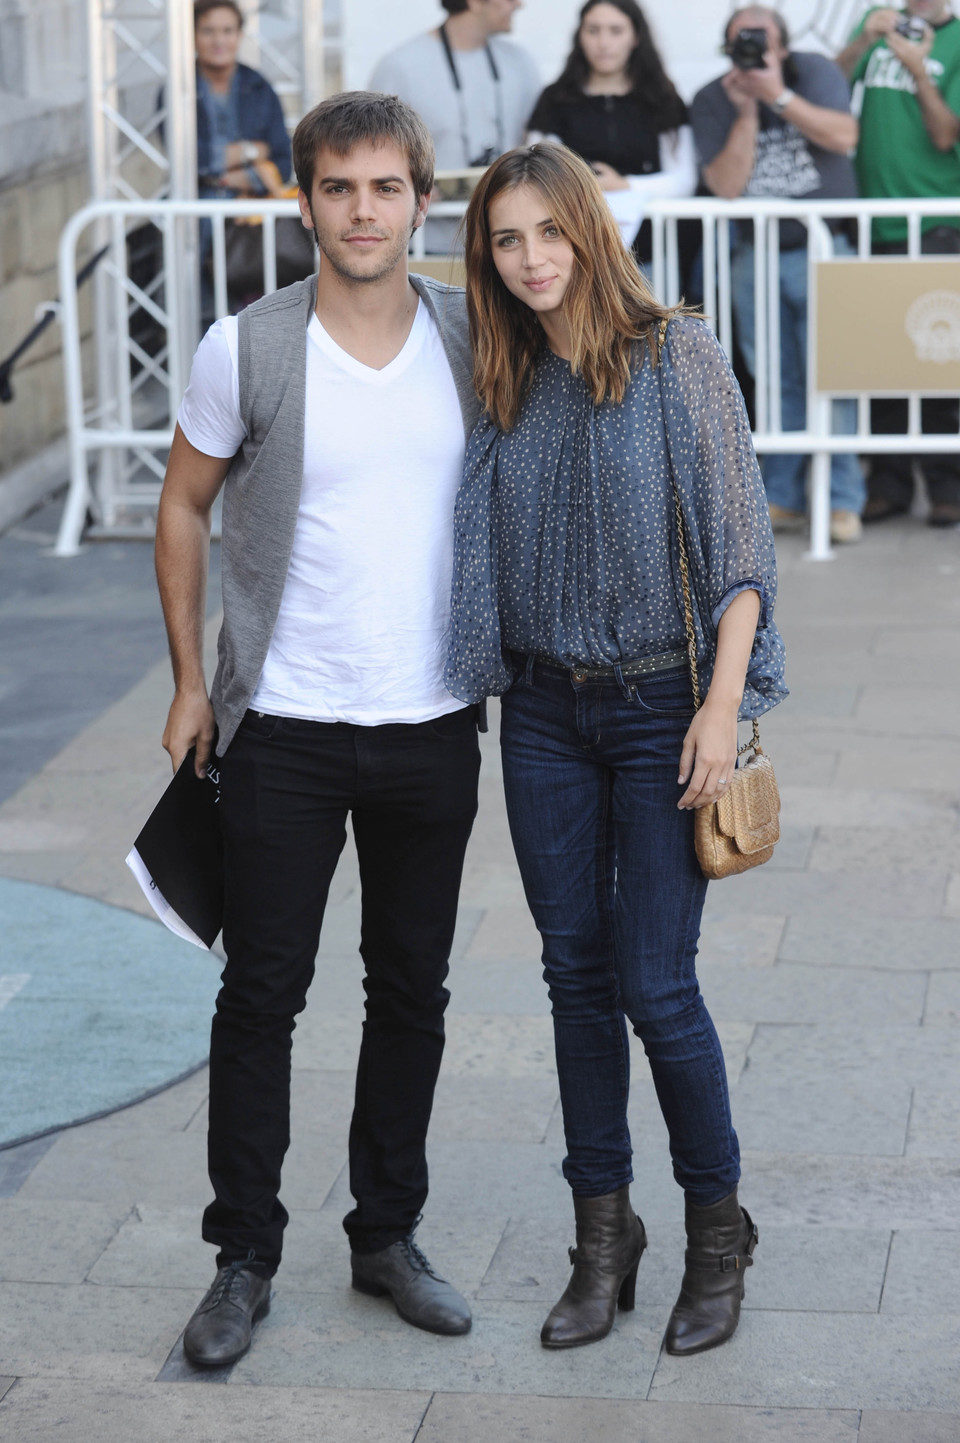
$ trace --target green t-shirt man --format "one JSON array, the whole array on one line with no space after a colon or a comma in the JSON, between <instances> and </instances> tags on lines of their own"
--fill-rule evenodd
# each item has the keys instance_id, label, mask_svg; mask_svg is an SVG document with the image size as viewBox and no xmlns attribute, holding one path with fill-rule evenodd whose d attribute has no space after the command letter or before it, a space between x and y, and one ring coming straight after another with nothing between
<instances>
[{"instance_id":1,"label":"green t-shirt man","mask_svg":"<svg viewBox=\"0 0 960 1443\"><path fill-rule=\"evenodd\" d=\"M850 74L850 82L862 84L860 136L855 162L862 196L871 198L960 198L960 144L944 151L937 148L926 127L918 98L916 79L881 37L865 51ZM933 26L933 43L923 65L947 106L960 117L960 20L952 16ZM906 218L882 218L874 222L874 239L883 242L902 242L907 238ZM960 213L956 219L932 218L922 224L924 230L947 223L960 227ZM851 42L861 35L874 6L851 34Z\"/></svg>"}]
</instances>

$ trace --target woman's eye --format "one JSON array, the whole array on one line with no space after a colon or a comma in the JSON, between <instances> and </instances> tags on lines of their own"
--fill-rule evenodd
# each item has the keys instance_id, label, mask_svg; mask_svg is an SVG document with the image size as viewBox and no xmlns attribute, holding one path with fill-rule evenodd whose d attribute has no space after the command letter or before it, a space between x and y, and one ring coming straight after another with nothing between
<instances>
[{"instance_id":1,"label":"woman's eye","mask_svg":"<svg viewBox=\"0 0 960 1443\"><path fill-rule=\"evenodd\" d=\"M506 236L498 239L498 245L501 249L511 245L515 242L516 237L512 236Z\"/></svg>"}]
</instances>

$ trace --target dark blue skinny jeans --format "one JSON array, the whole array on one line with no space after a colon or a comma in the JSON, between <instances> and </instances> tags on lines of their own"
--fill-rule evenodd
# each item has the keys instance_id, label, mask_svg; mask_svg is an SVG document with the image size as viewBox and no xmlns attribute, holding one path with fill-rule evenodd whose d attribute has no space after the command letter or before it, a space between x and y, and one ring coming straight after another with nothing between
<instances>
[{"instance_id":1,"label":"dark blue skinny jeans","mask_svg":"<svg viewBox=\"0 0 960 1443\"><path fill-rule=\"evenodd\" d=\"M567 1152L563 1172L577 1197L602 1196L632 1181L631 1143L627 1122L629 1067L627 1020L643 1043L668 1133L675 1177L692 1202L708 1206L729 1194L739 1180L739 1147L731 1119L724 1061L716 1032L697 985L695 958L706 885L693 850L693 813L676 808L683 789L677 783L681 745L694 711L689 676L681 669L626 681L581 681L530 661L502 700L501 742L508 817L527 900L543 941L543 965L551 1002Z\"/></svg>"}]
</instances>

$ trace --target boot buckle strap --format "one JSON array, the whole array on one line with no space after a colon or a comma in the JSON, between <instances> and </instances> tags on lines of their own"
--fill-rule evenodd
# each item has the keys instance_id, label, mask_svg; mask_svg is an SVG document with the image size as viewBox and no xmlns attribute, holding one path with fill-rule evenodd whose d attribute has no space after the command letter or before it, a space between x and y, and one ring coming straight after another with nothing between
<instances>
[{"instance_id":1,"label":"boot buckle strap","mask_svg":"<svg viewBox=\"0 0 960 1443\"><path fill-rule=\"evenodd\" d=\"M753 1265L753 1259L751 1255L754 1246L748 1246L744 1252L720 1257L710 1257L699 1254L685 1253L685 1266L694 1271L727 1273L739 1271Z\"/></svg>"}]
</instances>

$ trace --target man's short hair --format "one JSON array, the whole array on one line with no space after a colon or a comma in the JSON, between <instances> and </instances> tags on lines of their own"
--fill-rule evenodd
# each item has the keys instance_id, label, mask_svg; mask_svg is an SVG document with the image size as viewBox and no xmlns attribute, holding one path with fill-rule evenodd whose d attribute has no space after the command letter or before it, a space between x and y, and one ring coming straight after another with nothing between
<instances>
[{"instance_id":1,"label":"man's short hair","mask_svg":"<svg viewBox=\"0 0 960 1443\"><path fill-rule=\"evenodd\" d=\"M442 7L446 10L449 15L453 15L464 12L468 9L468 0L441 0Z\"/></svg>"},{"instance_id":2,"label":"man's short hair","mask_svg":"<svg viewBox=\"0 0 960 1443\"><path fill-rule=\"evenodd\" d=\"M402 150L407 160L416 195L427 195L433 190L435 162L434 145L429 131L417 112L398 97L370 91L353 91L335 95L320 103L305 115L296 128L292 142L294 168L299 186L307 196L311 195L316 159L321 149L326 148L339 156L345 156L359 144L391 141Z\"/></svg>"},{"instance_id":3,"label":"man's short hair","mask_svg":"<svg viewBox=\"0 0 960 1443\"><path fill-rule=\"evenodd\" d=\"M193 8L194 28L196 29L202 18L211 11L224 8L232 11L237 20L238 25L242 30L244 23L244 15L237 0L196 0Z\"/></svg>"},{"instance_id":4,"label":"man's short hair","mask_svg":"<svg viewBox=\"0 0 960 1443\"><path fill-rule=\"evenodd\" d=\"M725 45L731 40L731 28L740 16L752 10L758 10L770 16L776 25L780 36L780 41L784 48L790 50L790 37L787 22L781 13L772 7L764 5L751 5L747 4L740 7L732 12L725 24L723 32L723 41Z\"/></svg>"}]
</instances>

